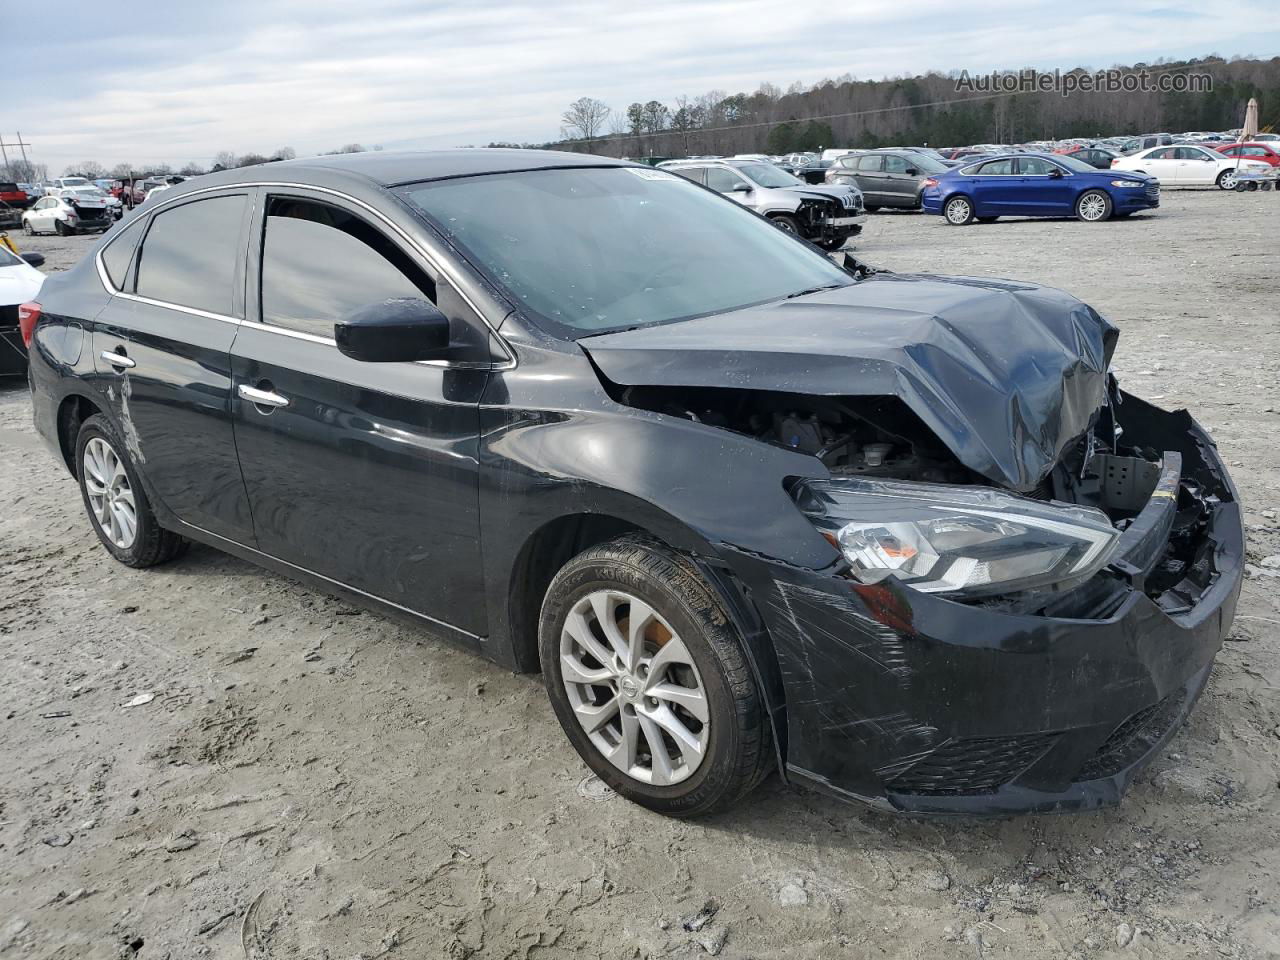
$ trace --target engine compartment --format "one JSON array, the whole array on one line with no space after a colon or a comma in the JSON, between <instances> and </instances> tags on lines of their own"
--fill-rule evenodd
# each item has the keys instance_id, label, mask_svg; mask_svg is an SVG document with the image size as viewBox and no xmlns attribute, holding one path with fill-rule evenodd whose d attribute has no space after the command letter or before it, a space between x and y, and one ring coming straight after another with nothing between
<instances>
[{"instance_id":1,"label":"engine compartment","mask_svg":"<svg viewBox=\"0 0 1280 960\"><path fill-rule=\"evenodd\" d=\"M991 483L960 463L903 401L895 397L822 397L726 388L684 388L634 386L619 389L618 400L628 405L746 434L762 441L815 457L836 476L862 476L961 484Z\"/></svg>"}]
</instances>

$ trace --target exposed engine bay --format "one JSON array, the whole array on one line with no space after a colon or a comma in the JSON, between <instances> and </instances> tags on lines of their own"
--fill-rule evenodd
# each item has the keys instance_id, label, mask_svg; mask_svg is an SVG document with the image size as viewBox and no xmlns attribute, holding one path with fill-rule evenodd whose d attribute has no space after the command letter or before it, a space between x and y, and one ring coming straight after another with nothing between
<instances>
[{"instance_id":1,"label":"exposed engine bay","mask_svg":"<svg viewBox=\"0 0 1280 960\"><path fill-rule=\"evenodd\" d=\"M904 402L896 397L828 397L726 388L613 386L616 398L625 404L741 433L819 459L834 477L878 478L948 484L998 486L989 479L964 466ZM1096 413L1087 432L1069 446L1059 461L1028 497L1100 508L1122 534L1138 523L1161 482L1166 459L1159 432L1151 437L1140 422L1126 429L1122 415L1123 395L1112 380L1106 402ZM1203 475L1203 460L1198 468L1190 462L1171 478L1170 498L1176 501L1162 555L1149 572L1129 580L1171 614L1189 609L1214 579L1212 540L1204 535L1220 489L1220 479ZM1059 595L1043 594L1009 596L983 602L1022 612L1051 610L1057 616L1104 616L1123 600L1124 572Z\"/></svg>"},{"instance_id":2,"label":"exposed engine bay","mask_svg":"<svg viewBox=\"0 0 1280 960\"><path fill-rule=\"evenodd\" d=\"M816 457L836 476L862 476L966 484L990 482L963 466L902 401L895 397L818 397L760 391L713 388L679 388L638 386L622 388L619 399L625 404L747 434L765 442Z\"/></svg>"}]
</instances>

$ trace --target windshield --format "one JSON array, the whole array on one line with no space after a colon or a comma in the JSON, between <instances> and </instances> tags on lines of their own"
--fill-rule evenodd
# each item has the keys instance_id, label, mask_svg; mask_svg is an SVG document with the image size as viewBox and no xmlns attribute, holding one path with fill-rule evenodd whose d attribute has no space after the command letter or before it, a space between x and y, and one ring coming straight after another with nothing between
<instances>
[{"instance_id":1,"label":"windshield","mask_svg":"<svg viewBox=\"0 0 1280 960\"><path fill-rule=\"evenodd\" d=\"M763 188L779 188L799 186L803 186L804 182L778 167L768 163L752 163L738 166L734 168Z\"/></svg>"},{"instance_id":2,"label":"windshield","mask_svg":"<svg viewBox=\"0 0 1280 960\"><path fill-rule=\"evenodd\" d=\"M1100 170L1090 164L1071 155L1054 155L1053 161L1071 170L1078 172L1096 173Z\"/></svg>"},{"instance_id":3,"label":"windshield","mask_svg":"<svg viewBox=\"0 0 1280 960\"><path fill-rule=\"evenodd\" d=\"M409 186L399 192L494 282L548 331L571 340L604 332L718 313L819 288L852 284L852 277L826 258L738 205L666 171L634 168L547 169L543 170L461 178Z\"/></svg>"},{"instance_id":4,"label":"windshield","mask_svg":"<svg viewBox=\"0 0 1280 960\"><path fill-rule=\"evenodd\" d=\"M89 182L85 178L75 177L70 177L68 178L63 178L62 182L64 186L68 187L85 185Z\"/></svg>"}]
</instances>

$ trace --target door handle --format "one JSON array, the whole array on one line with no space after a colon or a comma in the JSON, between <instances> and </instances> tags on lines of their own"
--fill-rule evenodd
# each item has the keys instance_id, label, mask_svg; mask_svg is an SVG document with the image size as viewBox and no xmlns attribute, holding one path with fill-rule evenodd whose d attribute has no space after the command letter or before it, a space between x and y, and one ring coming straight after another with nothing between
<instances>
[{"instance_id":1,"label":"door handle","mask_svg":"<svg viewBox=\"0 0 1280 960\"><path fill-rule=\"evenodd\" d=\"M119 371L132 368L136 366L136 362L125 354L109 351L103 351L100 356L105 361Z\"/></svg>"},{"instance_id":2,"label":"door handle","mask_svg":"<svg viewBox=\"0 0 1280 960\"><path fill-rule=\"evenodd\" d=\"M260 389L244 384L240 384L237 389L237 393L241 398L249 401L256 405L275 408L287 407L290 402L288 398L269 390Z\"/></svg>"}]
</instances>

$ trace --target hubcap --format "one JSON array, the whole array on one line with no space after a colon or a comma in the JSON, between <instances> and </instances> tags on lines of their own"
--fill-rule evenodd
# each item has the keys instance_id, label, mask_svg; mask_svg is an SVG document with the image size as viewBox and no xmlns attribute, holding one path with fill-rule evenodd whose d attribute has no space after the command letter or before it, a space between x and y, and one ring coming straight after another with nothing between
<instances>
[{"instance_id":1,"label":"hubcap","mask_svg":"<svg viewBox=\"0 0 1280 960\"><path fill-rule=\"evenodd\" d=\"M560 645L561 677L577 720L597 750L613 765L637 781L661 786L679 783L695 773L706 755L709 733L709 712L704 685L685 644L662 617L640 598L615 590L599 590L586 595L571 610L563 627Z\"/></svg>"},{"instance_id":2,"label":"hubcap","mask_svg":"<svg viewBox=\"0 0 1280 960\"><path fill-rule=\"evenodd\" d=\"M957 200L948 205L948 219L955 223L961 223L968 219L969 213L969 206L967 202L962 200Z\"/></svg>"},{"instance_id":3,"label":"hubcap","mask_svg":"<svg viewBox=\"0 0 1280 960\"><path fill-rule=\"evenodd\" d=\"M1081 203L1081 213L1085 220L1095 220L1100 218L1104 214L1106 206L1104 199L1096 195L1088 195Z\"/></svg>"},{"instance_id":4,"label":"hubcap","mask_svg":"<svg viewBox=\"0 0 1280 960\"><path fill-rule=\"evenodd\" d=\"M127 550L133 545L137 534L136 502L122 460L103 438L94 437L86 444L83 456L83 480L92 513L104 535L116 547Z\"/></svg>"},{"instance_id":5,"label":"hubcap","mask_svg":"<svg viewBox=\"0 0 1280 960\"><path fill-rule=\"evenodd\" d=\"M1235 186L1237 175L1232 171L1227 171L1222 177L1222 183L1224 187L1229 189Z\"/></svg>"}]
</instances>

